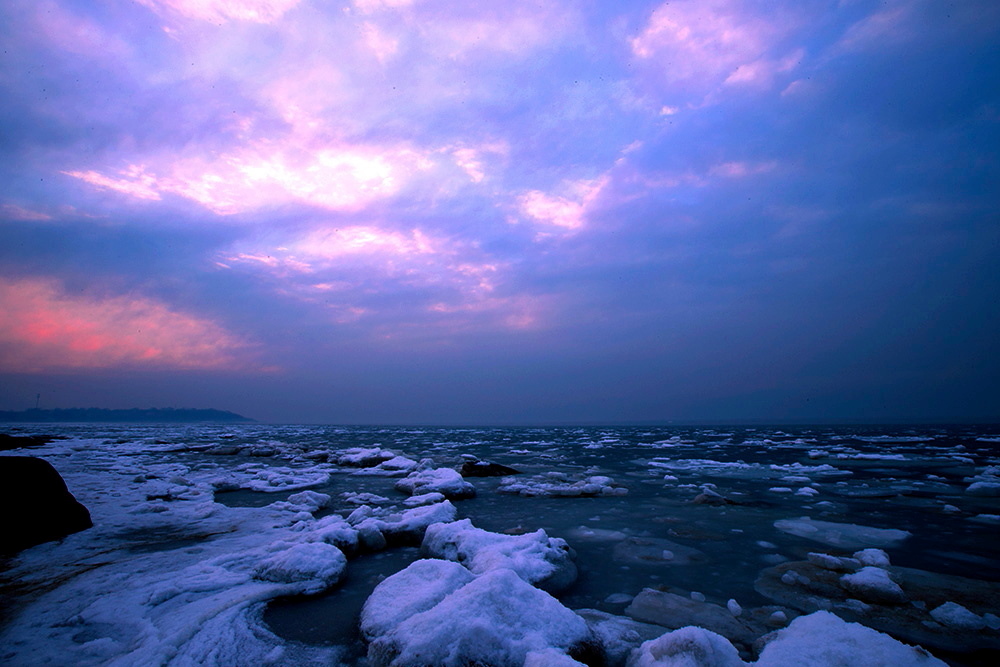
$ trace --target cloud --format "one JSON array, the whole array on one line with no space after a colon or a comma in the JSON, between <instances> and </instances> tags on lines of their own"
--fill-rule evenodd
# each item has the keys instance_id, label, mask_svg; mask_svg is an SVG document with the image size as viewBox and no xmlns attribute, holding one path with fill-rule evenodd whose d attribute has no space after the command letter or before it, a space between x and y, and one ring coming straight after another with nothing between
<instances>
[{"instance_id":1,"label":"cloud","mask_svg":"<svg viewBox=\"0 0 1000 667\"><path fill-rule=\"evenodd\" d=\"M554 226L569 231L576 230L584 226L588 212L608 181L608 175L598 179L573 181L564 184L562 190L563 194L555 194L534 190L528 192L518 197L518 205L522 214L537 223Z\"/></svg>"},{"instance_id":2,"label":"cloud","mask_svg":"<svg viewBox=\"0 0 1000 667\"><path fill-rule=\"evenodd\" d=\"M5 315L0 321L0 371L30 373L64 369L133 368L188 370L245 370L255 366L249 359L250 345L209 320L176 311L155 299L133 296L92 296L70 293L56 281L40 278L0 279L0 309Z\"/></svg>"},{"instance_id":3,"label":"cloud","mask_svg":"<svg viewBox=\"0 0 1000 667\"><path fill-rule=\"evenodd\" d=\"M0 218L9 220L26 221L47 221L53 219L51 215L25 208L10 203L0 205Z\"/></svg>"},{"instance_id":4,"label":"cloud","mask_svg":"<svg viewBox=\"0 0 1000 667\"><path fill-rule=\"evenodd\" d=\"M475 330L520 329L539 326L546 320L541 296L530 291L511 291L509 284L511 267L506 261L488 256L474 244L419 229L395 230L376 224L338 226L325 224L294 234L248 243L244 242L218 258L220 268L248 272L267 282L277 294L322 307L337 324L351 324L372 336L397 338L409 331L424 337L443 337Z\"/></svg>"},{"instance_id":5,"label":"cloud","mask_svg":"<svg viewBox=\"0 0 1000 667\"><path fill-rule=\"evenodd\" d=\"M279 19L287 12L299 4L299 0L136 0L140 3L160 13L174 13L188 18L215 23L222 23L232 20L262 23L270 23Z\"/></svg>"},{"instance_id":6,"label":"cloud","mask_svg":"<svg viewBox=\"0 0 1000 667\"><path fill-rule=\"evenodd\" d=\"M292 136L282 141L262 141L253 143L224 154L199 157L166 158L159 173L144 165L131 165L112 177L93 171L63 171L96 187L114 190L140 199L159 200L164 193L172 193L192 200L219 215L228 215L294 202L303 203L331 210L353 211L395 194L417 173L431 166L430 159L404 146L389 147L358 145L339 142L320 143L309 137Z\"/></svg>"},{"instance_id":7,"label":"cloud","mask_svg":"<svg viewBox=\"0 0 1000 667\"><path fill-rule=\"evenodd\" d=\"M906 41L912 34L912 10L907 4L892 3L896 5L870 15L856 22L848 28L838 42L831 49L832 55L880 48Z\"/></svg>"},{"instance_id":8,"label":"cloud","mask_svg":"<svg viewBox=\"0 0 1000 667\"><path fill-rule=\"evenodd\" d=\"M628 41L633 54L651 68L648 76L661 85L668 96L678 98L693 95L705 95L717 89L720 84L761 83L769 81L775 72L791 69L797 61L796 54L776 58L770 53L793 26L792 20L779 10L765 15L753 12L745 3L728 0L679 0L665 3L656 8L639 34Z\"/></svg>"}]
</instances>

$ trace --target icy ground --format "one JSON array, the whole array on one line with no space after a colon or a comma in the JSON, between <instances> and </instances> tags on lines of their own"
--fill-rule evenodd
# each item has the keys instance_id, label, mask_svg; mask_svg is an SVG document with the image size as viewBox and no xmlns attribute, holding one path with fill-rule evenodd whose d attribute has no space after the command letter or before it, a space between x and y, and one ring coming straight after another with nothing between
<instances>
[{"instance_id":1,"label":"icy ground","mask_svg":"<svg viewBox=\"0 0 1000 667\"><path fill-rule=\"evenodd\" d=\"M23 551L0 574L0 663L14 665L457 665L473 660L495 665L875 665L1000 665L1000 547L994 517L1000 516L1000 459L996 429L551 429L341 429L329 427L45 425L17 432L68 436L41 447L7 452L46 458L92 515L95 528ZM454 471L474 456L522 471L510 477L461 479Z\"/></svg>"}]
</instances>

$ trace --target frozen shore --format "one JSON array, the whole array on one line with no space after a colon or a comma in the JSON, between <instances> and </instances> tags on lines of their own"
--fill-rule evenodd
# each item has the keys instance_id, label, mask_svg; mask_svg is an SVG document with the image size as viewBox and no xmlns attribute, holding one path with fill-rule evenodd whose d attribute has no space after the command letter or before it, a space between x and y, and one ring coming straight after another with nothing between
<instances>
[{"instance_id":1,"label":"frozen shore","mask_svg":"<svg viewBox=\"0 0 1000 667\"><path fill-rule=\"evenodd\" d=\"M66 428L66 438L21 453L50 460L93 517L93 528L22 551L2 575L6 620L0 628L0 663L15 665L286 665L299 664L390 665L726 665L971 665L1000 656L1000 587L981 564L995 557L995 544L955 552L956 537L942 540L941 568L911 561L906 545L927 540L913 525L913 510L943 524L957 522L968 545L990 539L1000 467L991 450L960 450L936 440L878 442L863 452L854 439L783 437L752 444L775 462L721 455L747 444L704 433L675 440L622 432L554 434L552 441L533 440L545 432L496 433L328 430L317 427L80 427ZM279 601L290 608L325 598L346 616L354 634L293 640L275 624L269 605ZM471 454L501 458L524 475L463 479L456 471ZM407 561L366 581L351 577L361 562L398 551ZM363 605L336 607L337 594L364 590ZM857 515L853 502L887 507L887 515Z\"/></svg>"}]
</instances>

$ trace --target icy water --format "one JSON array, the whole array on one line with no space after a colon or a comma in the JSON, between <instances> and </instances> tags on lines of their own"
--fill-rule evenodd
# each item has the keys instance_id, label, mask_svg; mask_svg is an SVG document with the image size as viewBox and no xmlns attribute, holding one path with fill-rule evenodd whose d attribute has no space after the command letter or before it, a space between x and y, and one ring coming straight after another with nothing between
<instances>
[{"instance_id":1,"label":"icy water","mask_svg":"<svg viewBox=\"0 0 1000 667\"><path fill-rule=\"evenodd\" d=\"M406 495L394 489L398 476L372 476L363 469L335 464L338 453L351 448L382 448L415 460L431 458L436 467L458 468L470 456L514 467L528 486L557 482L566 484L594 476L607 476L616 492L592 497L501 493L502 478L471 478L477 497L454 501L460 517L487 531L514 534L544 529L550 536L564 538L575 551L580 578L558 598L571 609L591 608L622 615L630 598L649 586L688 596L693 592L722 605L735 598L744 608L772 604L753 588L760 571L782 562L802 560L812 551L848 555L862 546L883 546L895 565L1000 582L1000 486L992 488L1000 462L1000 427L768 427L466 428L382 428L262 425L231 426L47 425L4 429L12 433L46 433L66 437L37 450L14 450L10 454L43 456L61 471L77 497L88 506L88 493L125 493L98 481L106 474L145 488L151 512L170 513L170 486L232 475L235 482L213 493L213 502L232 508L265 508L306 487L332 497L332 505L315 513L348 515L363 502L351 494L366 493L373 507L401 509ZM416 546L401 546L352 558L344 582L331 592L315 596L280 597L265 606L263 624L281 638L300 645L346 647L339 657L345 663L361 659L363 648L356 631L359 609L376 584L420 556ZM909 532L905 539L881 545L830 544L779 527L800 518ZM135 553L211 547L212 535L127 534L117 532ZM269 469L294 481L287 490L266 474ZM160 499L146 487L157 482L169 490ZM976 664L951 656L955 664Z\"/></svg>"}]
</instances>

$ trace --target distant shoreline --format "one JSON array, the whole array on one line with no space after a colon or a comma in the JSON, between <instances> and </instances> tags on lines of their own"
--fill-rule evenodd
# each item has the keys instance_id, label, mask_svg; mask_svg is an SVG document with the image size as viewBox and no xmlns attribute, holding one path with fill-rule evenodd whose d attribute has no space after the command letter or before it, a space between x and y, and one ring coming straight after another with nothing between
<instances>
[{"instance_id":1,"label":"distant shoreline","mask_svg":"<svg viewBox=\"0 0 1000 667\"><path fill-rule=\"evenodd\" d=\"M22 411L0 411L0 423L193 423L252 423L256 421L233 412L213 409L161 408L137 409L67 408L69 409L30 409Z\"/></svg>"}]
</instances>

